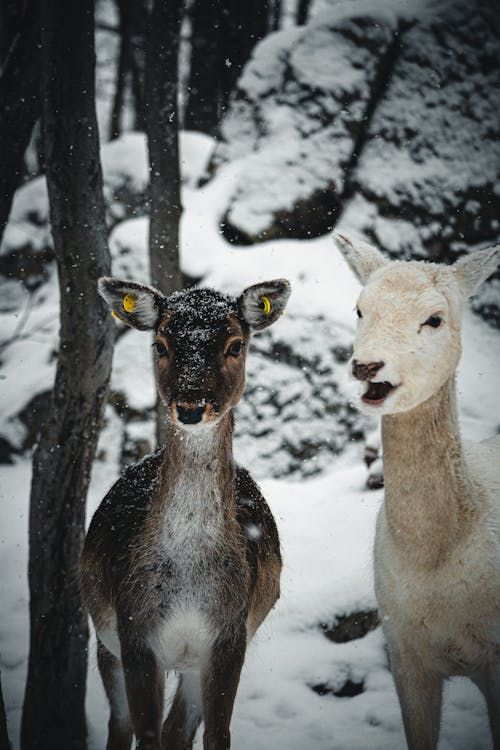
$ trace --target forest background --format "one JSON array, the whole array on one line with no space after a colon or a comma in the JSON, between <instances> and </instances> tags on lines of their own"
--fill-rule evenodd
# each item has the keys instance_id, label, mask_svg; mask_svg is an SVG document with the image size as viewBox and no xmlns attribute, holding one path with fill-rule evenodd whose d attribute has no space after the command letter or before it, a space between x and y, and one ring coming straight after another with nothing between
<instances>
[{"instance_id":1,"label":"forest background","mask_svg":"<svg viewBox=\"0 0 500 750\"><path fill-rule=\"evenodd\" d=\"M329 233L335 228L361 235L395 257L446 262L500 240L500 18L493 0L209 0L101 0L0 2L0 586L0 664L1 670L0 747L99 748L105 743L106 707L75 575L85 525L102 496L126 465L151 451L162 434L161 406L156 402L148 337L113 323L96 294L96 278L109 273L158 286L165 293L198 283L233 293L264 278L287 276L294 290L287 314L278 325L255 338L249 362L247 391L237 413L236 455L259 479L278 521L285 558L283 596L248 655L235 710L233 734L237 748L386 749L403 747L402 727L376 611L370 565L374 518L382 496L383 470L376 424L358 413L345 369L354 330L354 305L358 288L335 250ZM500 277L497 273L472 301L464 321L464 353L458 379L463 436L477 440L500 431L498 404ZM486 712L475 687L456 679L447 687L442 748L489 748Z\"/></svg>"}]
</instances>

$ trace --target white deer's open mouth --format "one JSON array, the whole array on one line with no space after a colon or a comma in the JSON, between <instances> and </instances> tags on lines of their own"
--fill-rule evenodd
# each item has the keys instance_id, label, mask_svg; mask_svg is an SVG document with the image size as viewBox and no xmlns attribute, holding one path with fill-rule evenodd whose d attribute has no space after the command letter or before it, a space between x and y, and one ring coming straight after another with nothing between
<instances>
[{"instance_id":1,"label":"white deer's open mouth","mask_svg":"<svg viewBox=\"0 0 500 750\"><path fill-rule=\"evenodd\" d=\"M386 381L380 382L366 381L366 392L361 396L362 400L365 404L373 406L378 406L383 404L387 398L398 386Z\"/></svg>"}]
</instances>

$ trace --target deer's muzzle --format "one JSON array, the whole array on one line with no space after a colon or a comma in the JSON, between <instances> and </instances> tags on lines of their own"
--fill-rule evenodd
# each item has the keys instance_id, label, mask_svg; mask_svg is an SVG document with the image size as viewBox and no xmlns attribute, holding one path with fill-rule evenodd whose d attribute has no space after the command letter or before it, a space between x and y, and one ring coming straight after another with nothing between
<instances>
[{"instance_id":1,"label":"deer's muzzle","mask_svg":"<svg viewBox=\"0 0 500 750\"><path fill-rule=\"evenodd\" d=\"M201 422L206 410L206 403L196 405L175 403L175 406L178 420L184 424L195 424Z\"/></svg>"}]
</instances>

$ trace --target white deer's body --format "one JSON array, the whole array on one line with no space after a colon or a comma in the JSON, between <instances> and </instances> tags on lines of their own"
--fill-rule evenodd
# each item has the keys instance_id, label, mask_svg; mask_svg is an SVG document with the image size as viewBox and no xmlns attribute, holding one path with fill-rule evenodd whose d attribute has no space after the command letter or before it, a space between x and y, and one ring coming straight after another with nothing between
<instances>
[{"instance_id":1,"label":"white deer's body","mask_svg":"<svg viewBox=\"0 0 500 750\"><path fill-rule=\"evenodd\" d=\"M377 520L374 556L376 594L409 745L412 750L435 750L438 740L443 679L453 675L466 675L476 682L486 697L495 749L500 748L500 437L466 447L461 442L457 416L454 373L460 354L460 316L464 299L497 268L499 249L480 252L451 267L414 262L387 262L375 248L339 237L339 247L365 287L358 302L359 325L352 362L353 374L366 385L362 400L368 412L382 415L385 499Z\"/></svg>"},{"instance_id":2,"label":"white deer's body","mask_svg":"<svg viewBox=\"0 0 500 750\"><path fill-rule=\"evenodd\" d=\"M378 517L375 544L375 567L377 598L388 637L408 634L406 639L413 650L419 654L425 668L443 676L456 675L476 676L500 659L500 490L498 472L500 456L500 439L471 447L460 460L462 470L459 482L449 454L456 444L454 439L448 443L445 429L440 439L429 430L426 436L424 420L417 420L405 414L406 440L396 446L402 425L392 425L402 417L383 417L384 462L385 500ZM423 449L437 453L432 471L423 462ZM456 495L457 484L470 492ZM407 486L415 487L407 504ZM422 441L416 451L414 439Z\"/></svg>"}]
</instances>

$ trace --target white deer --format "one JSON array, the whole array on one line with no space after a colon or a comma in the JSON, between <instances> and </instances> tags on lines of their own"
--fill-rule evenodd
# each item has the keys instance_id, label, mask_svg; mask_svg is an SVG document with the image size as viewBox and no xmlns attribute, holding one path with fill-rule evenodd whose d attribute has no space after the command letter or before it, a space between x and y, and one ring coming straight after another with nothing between
<instances>
[{"instance_id":1,"label":"white deer","mask_svg":"<svg viewBox=\"0 0 500 750\"><path fill-rule=\"evenodd\" d=\"M353 272L364 287L357 303L358 325L351 362L352 374L365 385L361 400L365 411L382 417L385 496L377 521L374 555L376 596L389 649L392 670L401 707L408 745L411 750L432 750L438 745L443 679L453 675L466 675L476 683L486 698L495 750L500 746L500 437L470 446L462 445L458 424L454 376L461 352L461 312L466 301L500 264L500 246L472 253L449 266L419 261L389 261L373 246L336 234L335 241Z\"/></svg>"}]
</instances>

